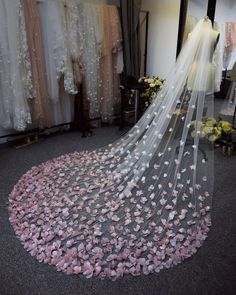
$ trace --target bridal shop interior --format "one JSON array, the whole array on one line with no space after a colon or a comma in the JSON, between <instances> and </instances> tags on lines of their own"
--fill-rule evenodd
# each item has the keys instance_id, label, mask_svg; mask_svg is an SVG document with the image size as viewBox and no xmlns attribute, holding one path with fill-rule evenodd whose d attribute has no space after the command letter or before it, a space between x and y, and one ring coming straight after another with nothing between
<instances>
[{"instance_id":1,"label":"bridal shop interior","mask_svg":"<svg viewBox=\"0 0 236 295\"><path fill-rule=\"evenodd\" d=\"M7 0L0 0L0 250L0 295L96 295L179 295L232 295L236 293L236 184L236 0Z\"/></svg>"}]
</instances>

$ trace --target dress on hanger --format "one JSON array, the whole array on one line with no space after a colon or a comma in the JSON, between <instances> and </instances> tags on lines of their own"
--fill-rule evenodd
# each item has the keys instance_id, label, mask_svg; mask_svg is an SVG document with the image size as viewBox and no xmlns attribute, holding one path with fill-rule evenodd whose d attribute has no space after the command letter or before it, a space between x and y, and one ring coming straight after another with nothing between
<instances>
[{"instance_id":1,"label":"dress on hanger","mask_svg":"<svg viewBox=\"0 0 236 295\"><path fill-rule=\"evenodd\" d=\"M215 80L215 92L221 91L220 90L221 83L222 81L222 71L225 67L225 56L224 58L225 50L225 24L223 23L214 22L214 28L218 33L219 31L219 39L213 58L213 62L216 67Z\"/></svg>"},{"instance_id":2,"label":"dress on hanger","mask_svg":"<svg viewBox=\"0 0 236 295\"><path fill-rule=\"evenodd\" d=\"M76 86L75 88L72 66L72 62L69 55L69 48L68 39L66 31L66 20L64 2L63 0L48 0L46 1L40 1L39 5L40 9L40 15L42 19L43 31L43 38L46 61L47 75L48 79L49 95L51 99L56 103L59 99L59 80L63 78L64 84L64 88L69 94L73 94L77 93Z\"/></svg>"},{"instance_id":3,"label":"dress on hanger","mask_svg":"<svg viewBox=\"0 0 236 295\"><path fill-rule=\"evenodd\" d=\"M31 67L26 36L25 22L24 15L20 0L12 1L2 0L0 4L1 5L0 14L0 70L1 68L0 77L0 88L2 95L0 100L1 112L0 124L5 128L13 128L17 130L22 131L26 129L27 125L31 123L31 116L27 98L28 99L34 97L34 92L32 82L32 78Z\"/></svg>"},{"instance_id":4,"label":"dress on hanger","mask_svg":"<svg viewBox=\"0 0 236 295\"><path fill-rule=\"evenodd\" d=\"M73 94L77 92L73 74L72 63L69 53L69 43L68 36L66 33L66 13L64 5L64 0L46 0L48 1L40 0L39 5L39 10L42 23L42 32L46 65L48 90L51 107L52 125L56 125L68 122L72 122L73 118L73 98L68 94ZM66 92L65 94L61 87L62 83ZM63 118L68 118L65 122Z\"/></svg>"},{"instance_id":5,"label":"dress on hanger","mask_svg":"<svg viewBox=\"0 0 236 295\"><path fill-rule=\"evenodd\" d=\"M82 79L83 75L81 58L82 52L81 47L81 43L79 30L81 30L80 26L79 17L79 10L78 4L79 6L79 1L77 0L69 0L65 1L66 11L66 20L67 34L69 42L70 58L71 56L73 70L74 80L76 85L82 83Z\"/></svg>"},{"instance_id":6,"label":"dress on hanger","mask_svg":"<svg viewBox=\"0 0 236 295\"><path fill-rule=\"evenodd\" d=\"M102 278L108 277L114 280L126 274L136 275L153 273L176 265L194 254L206 238L211 224L210 210L211 206L213 164L211 156L212 150L201 138L203 134L202 125L203 111L209 111L213 103L213 96L205 96L208 89L208 63L212 61L213 50L216 42L216 36L209 19L205 18L200 20L184 45L175 64L166 79L164 86L136 125L117 142L101 149L64 155L33 168L17 183L9 197L10 220L17 235L26 249L41 262L55 265L57 269L70 274L82 274L88 278L95 276ZM192 90L186 87L188 78L191 73ZM195 81L192 75L193 63L195 72ZM194 124L194 131L190 128Z\"/></svg>"},{"instance_id":7,"label":"dress on hanger","mask_svg":"<svg viewBox=\"0 0 236 295\"><path fill-rule=\"evenodd\" d=\"M120 23L119 14L116 6L105 5L103 6L104 28L104 37L102 43L102 56L100 61L101 69L102 92L101 109L101 117L103 122L110 123L112 122L112 117L114 114L119 112L120 100L119 82L119 78L118 73L121 73L123 69L122 66L122 60L119 58L123 56L122 49L122 35Z\"/></svg>"},{"instance_id":8,"label":"dress on hanger","mask_svg":"<svg viewBox=\"0 0 236 295\"><path fill-rule=\"evenodd\" d=\"M38 123L41 128L50 126L50 116L49 112L50 108L48 99L49 99L47 84L46 69L44 56L42 39L41 30L41 24L37 5L36 0L27 0L23 2L24 12L26 23L27 38L32 69L32 76L33 84L35 92L35 96L33 100L33 121Z\"/></svg>"},{"instance_id":9,"label":"dress on hanger","mask_svg":"<svg viewBox=\"0 0 236 295\"><path fill-rule=\"evenodd\" d=\"M92 119L100 117L101 92L102 82L101 84L100 71L101 45L103 38L103 9L102 5L87 3L79 3L78 8L79 17L78 20L78 28L81 56L81 62L84 78L85 84L86 82L85 88L87 92L87 97L89 104L89 110L90 118Z\"/></svg>"},{"instance_id":10,"label":"dress on hanger","mask_svg":"<svg viewBox=\"0 0 236 295\"><path fill-rule=\"evenodd\" d=\"M231 22L227 22L225 25L226 33L226 43L225 47L226 57L226 61L227 67L230 61L231 57L231 56L236 47L236 23Z\"/></svg>"}]
</instances>

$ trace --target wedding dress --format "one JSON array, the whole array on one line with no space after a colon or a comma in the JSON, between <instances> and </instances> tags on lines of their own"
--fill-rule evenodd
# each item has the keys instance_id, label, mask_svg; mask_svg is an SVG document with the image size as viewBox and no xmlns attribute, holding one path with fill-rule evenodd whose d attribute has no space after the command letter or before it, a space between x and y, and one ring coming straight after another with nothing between
<instances>
[{"instance_id":1,"label":"wedding dress","mask_svg":"<svg viewBox=\"0 0 236 295\"><path fill-rule=\"evenodd\" d=\"M225 26L226 32L226 43L225 45L226 59L227 69L231 58L232 54L236 47L236 23L231 22L227 22Z\"/></svg>"},{"instance_id":2,"label":"wedding dress","mask_svg":"<svg viewBox=\"0 0 236 295\"><path fill-rule=\"evenodd\" d=\"M0 3L0 78L0 91L2 94L0 101L0 123L3 128L13 128L17 130L22 131L26 129L27 125L31 123L31 117L27 98L31 98L34 96L34 92L32 82L32 78L31 67L26 37L25 21L23 11L20 0L12 1L2 0Z\"/></svg>"},{"instance_id":3,"label":"wedding dress","mask_svg":"<svg viewBox=\"0 0 236 295\"><path fill-rule=\"evenodd\" d=\"M69 52L72 62L73 71L75 84L77 85L81 83L82 83L83 74L82 65L82 53L81 46L80 33L79 33L81 29L80 27L78 7L79 1L77 0L68 0L65 2L66 10L66 21L67 33L69 45Z\"/></svg>"},{"instance_id":4,"label":"wedding dress","mask_svg":"<svg viewBox=\"0 0 236 295\"><path fill-rule=\"evenodd\" d=\"M33 84L35 91L35 96L33 100L33 112L32 110L33 121L38 123L37 124L40 128L47 127L51 125L49 110L50 110L49 103L49 97L47 89L47 84L46 69L43 48L41 29L41 23L39 15L38 8L37 4L35 0L27 0L23 2L24 12L26 23L27 38L31 63L32 67L32 76Z\"/></svg>"},{"instance_id":5,"label":"wedding dress","mask_svg":"<svg viewBox=\"0 0 236 295\"><path fill-rule=\"evenodd\" d=\"M100 5L89 3L82 3L80 0L66 1L67 11L67 21L70 44L71 54L73 62L74 76L80 84L84 75L85 87L89 103L90 114L90 118L94 118L101 117L103 122L110 122L119 104L119 93L118 82L119 84L118 74L123 71L123 57L121 45L122 37L119 16L116 6Z\"/></svg>"},{"instance_id":6,"label":"wedding dress","mask_svg":"<svg viewBox=\"0 0 236 295\"><path fill-rule=\"evenodd\" d=\"M119 64L116 63L120 62L119 56L122 55L122 35L120 23L119 14L116 6L106 5L103 6L104 26L104 35L102 43L102 48L100 64L101 70L102 89L101 112L101 117L103 122L111 123L114 114L119 112L120 100L119 79L118 72L121 73L123 69Z\"/></svg>"},{"instance_id":7,"label":"wedding dress","mask_svg":"<svg viewBox=\"0 0 236 295\"><path fill-rule=\"evenodd\" d=\"M87 94L87 98L89 102L89 114L91 119L100 117L101 92L102 82L100 76L100 67L101 49L101 45L103 37L103 9L102 5L97 4L85 3L80 3L80 0L77 7L78 9L78 30L80 46L81 58L81 62L83 70L84 80L86 84L85 87Z\"/></svg>"},{"instance_id":8,"label":"wedding dress","mask_svg":"<svg viewBox=\"0 0 236 295\"><path fill-rule=\"evenodd\" d=\"M63 0L41 0L38 2L40 15L42 22L42 32L46 64L47 80L49 96L51 103L52 112L51 113L51 117L52 125L56 125L64 123L63 118L67 118L66 123L73 121L73 112L71 111L73 107L73 98L68 94L73 94L77 93L77 90L74 79L72 65L72 61L70 57L69 44L66 23L66 13ZM61 83L63 83L66 94L61 88Z\"/></svg>"},{"instance_id":9,"label":"wedding dress","mask_svg":"<svg viewBox=\"0 0 236 295\"><path fill-rule=\"evenodd\" d=\"M67 273L82 274L89 278L93 276L108 277L114 280L126 274L136 275L153 273L175 265L194 254L206 238L211 224L210 211L211 206L213 165L210 148L206 140L202 138L201 121L204 115L209 115L213 103L212 96L205 97L210 85L205 82L211 80L207 71L215 47L216 37L209 19L205 17L198 22L182 49L180 54L163 87L137 124L123 137L115 143L101 149L64 155L33 168L23 176L14 188L9 197L10 220L17 235L27 251L41 262L55 265L57 269ZM195 77L191 76L191 88L187 87L189 76L194 70Z\"/></svg>"},{"instance_id":10,"label":"wedding dress","mask_svg":"<svg viewBox=\"0 0 236 295\"><path fill-rule=\"evenodd\" d=\"M214 64L216 65L215 84L215 92L221 91L220 90L220 88L222 80L222 72L225 67L226 69L226 63L225 44L225 24L223 23L214 22L214 29L219 32L220 36L219 41L217 45L213 59L214 59Z\"/></svg>"},{"instance_id":11,"label":"wedding dress","mask_svg":"<svg viewBox=\"0 0 236 295\"><path fill-rule=\"evenodd\" d=\"M74 80L72 67L72 63L71 59L69 55L69 47L67 35L65 9L63 0L40 0L39 6L40 10L40 14L42 21L43 41L46 61L48 81L49 93L51 99L56 103L59 99L59 82L62 78L64 82L64 87L66 91L70 94L76 94L77 92L76 86L74 84Z\"/></svg>"}]
</instances>

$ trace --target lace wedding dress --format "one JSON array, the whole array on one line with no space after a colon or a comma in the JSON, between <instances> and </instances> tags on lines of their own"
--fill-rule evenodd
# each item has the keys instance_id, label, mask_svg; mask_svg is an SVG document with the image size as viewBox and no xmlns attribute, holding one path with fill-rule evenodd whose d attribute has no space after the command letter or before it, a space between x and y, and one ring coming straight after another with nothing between
<instances>
[{"instance_id":1,"label":"lace wedding dress","mask_svg":"<svg viewBox=\"0 0 236 295\"><path fill-rule=\"evenodd\" d=\"M47 70L49 93L51 99L56 103L59 99L59 82L62 78L64 82L64 88L69 94L73 94L77 93L76 86L74 85L74 81L72 67L72 62L69 53L69 47L67 35L65 9L63 0L57 0L59 1L51 0L40 0L39 6L40 8L40 15L42 20L44 49L45 53Z\"/></svg>"},{"instance_id":2,"label":"lace wedding dress","mask_svg":"<svg viewBox=\"0 0 236 295\"><path fill-rule=\"evenodd\" d=\"M123 70L122 63L122 59L119 58L123 56L122 47L122 33L120 23L119 14L116 6L104 5L103 7L104 29L103 39L102 44L100 65L101 71L102 90L101 91L102 95L101 106L101 117L103 122L111 123L113 119L113 115L119 113L120 105L120 101L119 78L118 73L121 73Z\"/></svg>"},{"instance_id":3,"label":"lace wedding dress","mask_svg":"<svg viewBox=\"0 0 236 295\"><path fill-rule=\"evenodd\" d=\"M100 76L100 69L101 47L102 42L103 38L103 9L102 5L97 4L85 3L80 3L77 5L78 13L78 31L80 43L81 63L83 68L84 80L86 84L85 87L87 94L87 98L89 102L89 115L91 119L100 117L101 93L102 82Z\"/></svg>"},{"instance_id":4,"label":"lace wedding dress","mask_svg":"<svg viewBox=\"0 0 236 295\"><path fill-rule=\"evenodd\" d=\"M67 122L71 122L73 119L73 115L72 111L73 107L73 98L69 95L77 93L77 89L75 83L73 74L72 61L70 55L68 35L66 20L66 12L64 4L65 4L64 0L54 1L56 0L40 0L38 4L39 6L39 10L42 23L42 34L44 47L44 51L46 63L47 80L49 96L52 110L51 115L52 125L56 125ZM63 83L64 90L60 87ZM67 117L66 121L62 120Z\"/></svg>"},{"instance_id":5,"label":"lace wedding dress","mask_svg":"<svg viewBox=\"0 0 236 295\"><path fill-rule=\"evenodd\" d=\"M32 98L34 94L32 82L31 64L30 63L26 35L25 22L24 15L20 0L12 1L2 0L0 4L0 91L2 95L0 101L0 123L3 128L13 128L19 131L22 131L26 129L27 125L31 123L31 117L27 98Z\"/></svg>"},{"instance_id":6,"label":"lace wedding dress","mask_svg":"<svg viewBox=\"0 0 236 295\"><path fill-rule=\"evenodd\" d=\"M208 18L200 20L185 43L180 54L163 87L138 123L123 137L113 144L98 150L80 152L64 155L33 168L23 176L14 188L9 197L10 220L16 233L26 250L41 262L47 263L68 274L82 274L89 278L93 276L108 277L114 280L126 274L136 275L153 273L175 265L194 254L206 238L211 224L210 211L211 206L213 165L210 146L202 136L201 123L203 115L208 115L212 107L212 96L205 96L210 87L209 81L212 80L212 90L214 86L214 78L211 71L207 71L211 62L217 37ZM191 75L191 83L188 81Z\"/></svg>"},{"instance_id":7,"label":"lace wedding dress","mask_svg":"<svg viewBox=\"0 0 236 295\"><path fill-rule=\"evenodd\" d=\"M50 108L49 97L47 89L47 85L46 68L44 56L42 39L41 28L41 22L38 10L38 6L35 0L24 0L23 3L26 27L28 46L29 48L30 60L32 68L32 79L35 92L34 100L33 98L32 103L33 106L32 111L33 122L37 122L37 126L41 128L46 127L50 127L51 123L50 114L49 115Z\"/></svg>"}]
</instances>

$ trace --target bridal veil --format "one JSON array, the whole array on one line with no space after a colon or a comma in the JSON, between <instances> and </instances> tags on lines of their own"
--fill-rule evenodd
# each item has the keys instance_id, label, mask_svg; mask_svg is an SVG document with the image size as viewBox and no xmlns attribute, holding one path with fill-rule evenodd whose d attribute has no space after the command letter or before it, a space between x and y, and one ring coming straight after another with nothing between
<instances>
[{"instance_id":1,"label":"bridal veil","mask_svg":"<svg viewBox=\"0 0 236 295\"><path fill-rule=\"evenodd\" d=\"M194 254L206 238L211 224L210 212L212 193L213 163L211 147L203 135L201 127L202 118L210 115L212 108L212 93L214 83L212 57L218 35L213 29L209 18L203 18L198 23L186 42L162 89L139 121L125 136L113 144L95 151L87 151L64 155L33 168L23 176L14 188L9 198L10 220L18 237L27 251L41 262L55 265L57 269L67 273L82 274L89 278L93 276L108 277L114 280L126 274L136 275L153 273L175 265Z\"/></svg>"}]
</instances>

